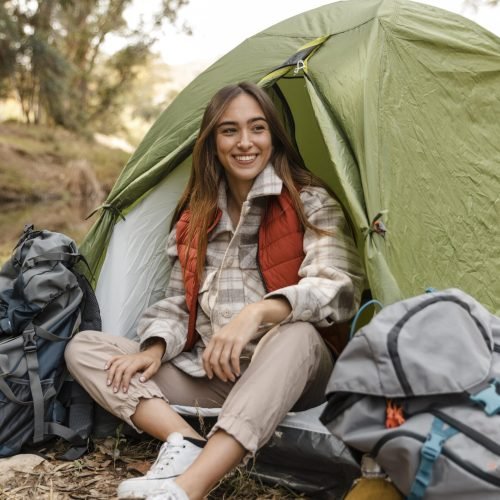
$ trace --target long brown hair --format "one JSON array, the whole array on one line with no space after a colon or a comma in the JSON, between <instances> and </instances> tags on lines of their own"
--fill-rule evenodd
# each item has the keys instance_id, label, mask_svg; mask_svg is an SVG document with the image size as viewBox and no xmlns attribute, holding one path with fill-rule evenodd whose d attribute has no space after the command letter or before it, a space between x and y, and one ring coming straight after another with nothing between
<instances>
[{"instance_id":1,"label":"long brown hair","mask_svg":"<svg viewBox=\"0 0 500 500\"><path fill-rule=\"evenodd\" d=\"M320 186L329 190L323 181L307 170L300 156L294 147L280 119L274 104L266 92L256 85L248 82L243 82L223 87L213 96L206 108L202 120L199 133L193 149L191 174L186 188L176 208L172 222L172 228L184 210L190 209L190 220L187 235L188 249L197 236L197 255L205 255L208 238L208 229L216 217L219 185L224 175L224 171L217 159L215 134L216 126L231 101L238 96L244 93L254 98L261 107L268 124L272 139L273 150L270 160L277 174L290 194L293 206L303 227L308 228L320 234L327 233L309 222L305 215L299 192L304 186ZM197 259L197 274L200 279L204 268L204 259Z\"/></svg>"}]
</instances>

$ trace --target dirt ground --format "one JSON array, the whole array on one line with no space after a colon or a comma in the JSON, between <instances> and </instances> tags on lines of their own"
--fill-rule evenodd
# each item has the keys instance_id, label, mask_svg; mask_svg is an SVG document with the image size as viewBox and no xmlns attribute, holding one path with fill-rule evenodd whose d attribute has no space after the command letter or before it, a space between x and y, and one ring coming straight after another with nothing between
<instances>
[{"instance_id":1,"label":"dirt ground","mask_svg":"<svg viewBox=\"0 0 500 500\"><path fill-rule=\"evenodd\" d=\"M136 442L130 442L123 439L106 438L96 441L94 451L73 462L62 461L55 458L66 448L53 444L48 448L39 448L35 455L25 455L27 463L40 462L37 466L24 468L18 466L13 468L14 472L10 478L3 473L4 478L0 478L0 500L26 500L107 499L116 499L116 488L121 481L127 478L143 475L147 471L154 460L160 443L156 440ZM247 469L239 468L223 480L209 495L208 499L234 499L238 500L259 499L283 499L306 498L301 495L280 487L271 487L251 478Z\"/></svg>"}]
</instances>

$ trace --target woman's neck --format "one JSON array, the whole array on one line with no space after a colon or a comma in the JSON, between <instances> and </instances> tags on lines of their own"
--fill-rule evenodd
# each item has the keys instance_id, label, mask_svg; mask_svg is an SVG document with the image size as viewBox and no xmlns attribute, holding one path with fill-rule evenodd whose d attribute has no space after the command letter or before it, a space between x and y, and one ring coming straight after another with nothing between
<instances>
[{"instance_id":1,"label":"woman's neck","mask_svg":"<svg viewBox=\"0 0 500 500\"><path fill-rule=\"evenodd\" d=\"M234 227L236 227L239 221L243 202L246 200L246 196L243 200L241 197L236 197L232 191L228 190L227 195L227 210Z\"/></svg>"},{"instance_id":2,"label":"woman's neck","mask_svg":"<svg viewBox=\"0 0 500 500\"><path fill-rule=\"evenodd\" d=\"M235 182L234 179L226 177L227 189L226 188L227 208L234 226L235 228L239 220L243 203L246 201L253 184L253 180L245 182Z\"/></svg>"},{"instance_id":3,"label":"woman's neck","mask_svg":"<svg viewBox=\"0 0 500 500\"><path fill-rule=\"evenodd\" d=\"M247 198L253 184L253 180L249 182L240 182L236 183L231 180L226 178L227 186L227 195L228 201L231 197L234 203L241 209L243 203Z\"/></svg>"}]
</instances>

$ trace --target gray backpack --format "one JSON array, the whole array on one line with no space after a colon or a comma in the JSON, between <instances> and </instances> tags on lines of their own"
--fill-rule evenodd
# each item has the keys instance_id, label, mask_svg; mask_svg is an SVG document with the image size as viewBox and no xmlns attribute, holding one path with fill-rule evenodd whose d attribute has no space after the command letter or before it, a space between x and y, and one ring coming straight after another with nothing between
<instances>
[{"instance_id":1,"label":"gray backpack","mask_svg":"<svg viewBox=\"0 0 500 500\"><path fill-rule=\"evenodd\" d=\"M64 364L64 350L67 343L81 327L100 330L100 313L95 296L89 284L75 267L82 258L73 240L63 234L47 231L35 231L32 226L27 226L9 261L5 263L0 272L0 458L18 453L24 444L41 442L51 436L62 436L76 446L62 458L73 459L85 452L92 421L90 397L75 383L70 384L70 391L62 391L68 376ZM66 410L77 409L76 413Z\"/></svg>"},{"instance_id":2,"label":"gray backpack","mask_svg":"<svg viewBox=\"0 0 500 500\"><path fill-rule=\"evenodd\" d=\"M388 306L356 334L338 359L327 389L328 406L320 418L332 433L358 452L370 454L386 472L398 488L410 499L442 500L499 499L500 493L500 320L467 294L456 288L419 296Z\"/></svg>"}]
</instances>

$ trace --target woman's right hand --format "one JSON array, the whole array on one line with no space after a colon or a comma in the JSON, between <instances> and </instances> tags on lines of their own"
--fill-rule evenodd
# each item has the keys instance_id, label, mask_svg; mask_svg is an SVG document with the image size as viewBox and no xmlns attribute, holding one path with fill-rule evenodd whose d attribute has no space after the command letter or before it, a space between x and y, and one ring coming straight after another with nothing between
<instances>
[{"instance_id":1,"label":"woman's right hand","mask_svg":"<svg viewBox=\"0 0 500 500\"><path fill-rule=\"evenodd\" d=\"M107 380L107 385L110 386L115 393L121 390L125 393L128 391L130 380L136 373L142 372L139 381L145 382L155 375L161 365L161 361L165 348L165 342L160 340L153 344L143 351L137 353L117 356L112 357L106 364L104 368L108 373Z\"/></svg>"}]
</instances>

